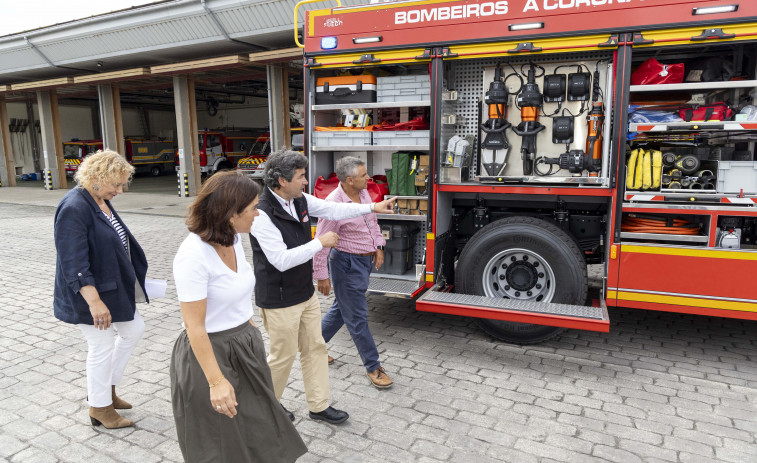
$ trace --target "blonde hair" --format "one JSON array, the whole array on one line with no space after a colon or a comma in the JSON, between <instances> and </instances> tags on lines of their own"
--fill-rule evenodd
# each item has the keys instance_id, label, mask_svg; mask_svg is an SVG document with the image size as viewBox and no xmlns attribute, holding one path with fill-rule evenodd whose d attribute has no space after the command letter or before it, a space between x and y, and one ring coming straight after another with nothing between
<instances>
[{"instance_id":1,"label":"blonde hair","mask_svg":"<svg viewBox=\"0 0 757 463\"><path fill-rule=\"evenodd\" d=\"M130 181L134 171L134 167L122 156L116 152L111 150L99 150L95 153L86 157L79 166L75 175L74 179L79 186L85 188L91 187L98 182L108 182L119 183L124 177L128 177L127 182Z\"/></svg>"}]
</instances>

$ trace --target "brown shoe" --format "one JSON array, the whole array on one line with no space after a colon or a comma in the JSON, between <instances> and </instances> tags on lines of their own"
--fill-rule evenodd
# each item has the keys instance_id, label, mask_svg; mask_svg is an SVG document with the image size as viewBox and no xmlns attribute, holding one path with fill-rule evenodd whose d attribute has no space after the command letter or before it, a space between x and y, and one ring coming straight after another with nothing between
<instances>
[{"instance_id":1,"label":"brown shoe","mask_svg":"<svg viewBox=\"0 0 757 463\"><path fill-rule=\"evenodd\" d=\"M391 379L387 376L383 367L378 367L375 371L365 373L373 385L377 388L382 389L391 387L393 383L392 383Z\"/></svg>"},{"instance_id":2,"label":"brown shoe","mask_svg":"<svg viewBox=\"0 0 757 463\"><path fill-rule=\"evenodd\" d=\"M115 389L116 385L112 385L112 399L113 405L115 409L131 409L132 405L124 400L120 398L116 395Z\"/></svg>"},{"instance_id":3,"label":"brown shoe","mask_svg":"<svg viewBox=\"0 0 757 463\"><path fill-rule=\"evenodd\" d=\"M90 419L93 426L103 425L106 429L115 429L133 426L134 422L122 417L115 410L112 404L106 407L90 407L89 412Z\"/></svg>"},{"instance_id":4,"label":"brown shoe","mask_svg":"<svg viewBox=\"0 0 757 463\"><path fill-rule=\"evenodd\" d=\"M335 359L329 355L328 356L328 364L330 365L334 363Z\"/></svg>"}]
</instances>

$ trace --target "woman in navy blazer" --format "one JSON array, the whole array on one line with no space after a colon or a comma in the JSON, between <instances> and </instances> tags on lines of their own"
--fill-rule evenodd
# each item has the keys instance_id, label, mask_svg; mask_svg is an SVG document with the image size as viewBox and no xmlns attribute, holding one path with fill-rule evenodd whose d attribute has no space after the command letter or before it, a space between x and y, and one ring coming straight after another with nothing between
<instances>
[{"instance_id":1,"label":"woman in navy blazer","mask_svg":"<svg viewBox=\"0 0 757 463\"><path fill-rule=\"evenodd\" d=\"M103 425L108 429L132 426L133 422L122 417L116 410L133 408L130 404L117 397L115 387L120 381L129 357L144 331L144 323L136 307L136 302L148 302L144 291L147 263L144 252L111 205L110 200L122 192L135 170L119 153L108 150L91 155L82 162L75 176L77 187L68 192L59 204L55 214L54 236L57 253L54 300L54 315L61 321L77 325L87 340L88 350L86 369L90 421L94 425Z\"/></svg>"}]
</instances>

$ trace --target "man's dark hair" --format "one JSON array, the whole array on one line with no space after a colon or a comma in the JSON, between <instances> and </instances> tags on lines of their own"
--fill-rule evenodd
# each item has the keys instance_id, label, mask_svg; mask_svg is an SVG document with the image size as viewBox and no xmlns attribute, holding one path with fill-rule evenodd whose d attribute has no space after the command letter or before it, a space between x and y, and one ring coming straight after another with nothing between
<instances>
[{"instance_id":1,"label":"man's dark hair","mask_svg":"<svg viewBox=\"0 0 757 463\"><path fill-rule=\"evenodd\" d=\"M197 234L203 241L224 246L229 246L234 244L237 232L232 226L230 220L235 213L240 213L255 200L260 191L260 187L252 180L234 171L227 171L214 174L206 181L194 202L190 205L186 222L190 232Z\"/></svg>"},{"instance_id":2,"label":"man's dark hair","mask_svg":"<svg viewBox=\"0 0 757 463\"><path fill-rule=\"evenodd\" d=\"M292 181L297 169L306 169L308 165L308 160L302 153L286 149L281 149L269 155L265 163L264 180L265 185L272 189L280 188L279 178L282 177L287 181Z\"/></svg>"}]
</instances>

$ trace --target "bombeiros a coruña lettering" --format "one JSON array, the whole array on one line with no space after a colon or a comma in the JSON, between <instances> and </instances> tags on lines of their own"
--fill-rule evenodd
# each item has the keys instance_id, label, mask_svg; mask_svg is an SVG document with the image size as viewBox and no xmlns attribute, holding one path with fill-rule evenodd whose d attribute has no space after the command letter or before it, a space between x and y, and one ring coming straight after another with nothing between
<instances>
[{"instance_id":1,"label":"bombeiros a coru\u00f1a lettering","mask_svg":"<svg viewBox=\"0 0 757 463\"><path fill-rule=\"evenodd\" d=\"M509 11L511 0L500 0L500 1L428 8L400 11L395 12L395 24L408 24L449 20L454 19L465 19L473 17L480 17L506 15ZM526 0L523 8L523 12L535 11L547 11L561 9L572 9L584 7L593 7L632 2L632 0Z\"/></svg>"}]
</instances>

